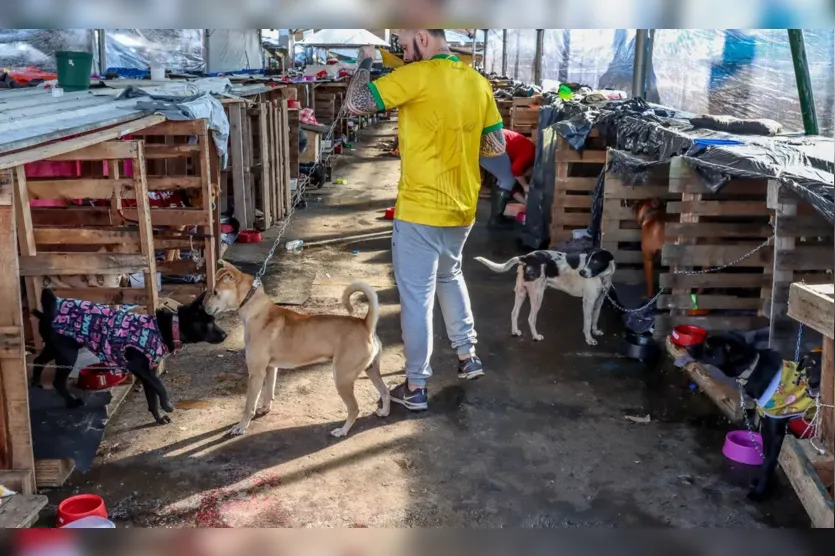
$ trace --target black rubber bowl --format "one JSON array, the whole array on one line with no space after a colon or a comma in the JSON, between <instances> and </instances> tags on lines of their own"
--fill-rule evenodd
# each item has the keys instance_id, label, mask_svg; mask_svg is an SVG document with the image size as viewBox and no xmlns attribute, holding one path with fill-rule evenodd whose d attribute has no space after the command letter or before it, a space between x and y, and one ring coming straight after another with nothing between
<instances>
[{"instance_id":1,"label":"black rubber bowl","mask_svg":"<svg viewBox=\"0 0 835 556\"><path fill-rule=\"evenodd\" d=\"M651 335L643 335L630 332L626 332L623 338L620 353L625 357L631 359L645 361L653 358L656 354L659 347Z\"/></svg>"}]
</instances>

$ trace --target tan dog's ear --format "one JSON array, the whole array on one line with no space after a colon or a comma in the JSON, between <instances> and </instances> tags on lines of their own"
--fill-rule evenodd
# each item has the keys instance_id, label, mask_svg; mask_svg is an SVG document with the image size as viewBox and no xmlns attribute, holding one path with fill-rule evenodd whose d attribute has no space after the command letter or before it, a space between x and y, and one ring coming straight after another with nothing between
<instances>
[{"instance_id":1,"label":"tan dog's ear","mask_svg":"<svg viewBox=\"0 0 835 556\"><path fill-rule=\"evenodd\" d=\"M218 260L218 265L222 268L228 269L232 269L235 268L235 267L223 259Z\"/></svg>"},{"instance_id":2,"label":"tan dog's ear","mask_svg":"<svg viewBox=\"0 0 835 556\"><path fill-rule=\"evenodd\" d=\"M234 269L227 268L223 268L217 272L215 279L216 283L221 284L221 283L234 284L239 282L239 277L238 273L234 272Z\"/></svg>"}]
</instances>

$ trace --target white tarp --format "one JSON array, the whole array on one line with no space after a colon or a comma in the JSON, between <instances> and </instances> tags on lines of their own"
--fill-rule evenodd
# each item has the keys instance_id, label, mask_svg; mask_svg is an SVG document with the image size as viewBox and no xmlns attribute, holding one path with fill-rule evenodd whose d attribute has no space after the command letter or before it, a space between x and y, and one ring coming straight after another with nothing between
<instances>
[{"instance_id":1,"label":"white tarp","mask_svg":"<svg viewBox=\"0 0 835 556\"><path fill-rule=\"evenodd\" d=\"M359 47L368 45L379 46L390 46L387 42L365 29L323 29L296 43L303 46L324 47Z\"/></svg>"},{"instance_id":2,"label":"white tarp","mask_svg":"<svg viewBox=\"0 0 835 556\"><path fill-rule=\"evenodd\" d=\"M208 34L208 73L226 72L250 69L259 69L263 68L262 50L259 29L209 29Z\"/></svg>"}]
</instances>

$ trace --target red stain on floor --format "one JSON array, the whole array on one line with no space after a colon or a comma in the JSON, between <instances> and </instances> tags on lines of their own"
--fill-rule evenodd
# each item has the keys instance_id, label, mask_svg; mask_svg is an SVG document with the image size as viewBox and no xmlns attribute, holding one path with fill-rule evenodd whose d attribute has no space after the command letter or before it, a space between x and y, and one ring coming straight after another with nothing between
<instances>
[{"instance_id":1,"label":"red stain on floor","mask_svg":"<svg viewBox=\"0 0 835 556\"><path fill-rule=\"evenodd\" d=\"M249 487L237 490L215 489L203 496L194 515L194 523L196 527L205 528L253 527L275 527L285 525L287 517L270 491L281 485L279 476L258 479ZM253 521L260 522L267 521L267 523L253 523Z\"/></svg>"}]
</instances>

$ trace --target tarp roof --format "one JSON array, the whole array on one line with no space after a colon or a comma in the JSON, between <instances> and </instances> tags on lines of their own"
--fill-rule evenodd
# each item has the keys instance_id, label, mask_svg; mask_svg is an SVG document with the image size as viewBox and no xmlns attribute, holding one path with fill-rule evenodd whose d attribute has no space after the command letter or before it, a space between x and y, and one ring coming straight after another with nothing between
<instances>
[{"instance_id":1,"label":"tarp roof","mask_svg":"<svg viewBox=\"0 0 835 556\"><path fill-rule=\"evenodd\" d=\"M323 29L296 43L305 46L328 47L359 47L368 45L379 46L388 46L388 43L365 29Z\"/></svg>"}]
</instances>

